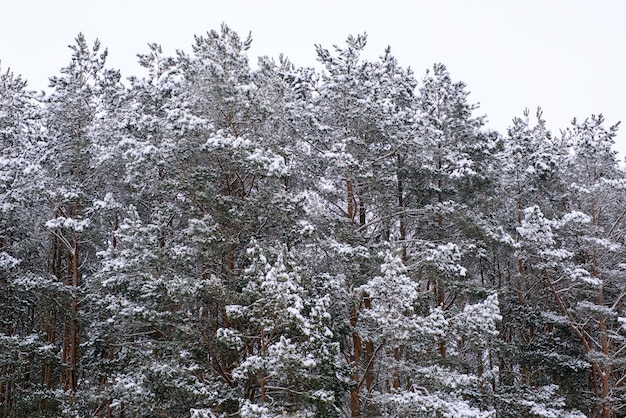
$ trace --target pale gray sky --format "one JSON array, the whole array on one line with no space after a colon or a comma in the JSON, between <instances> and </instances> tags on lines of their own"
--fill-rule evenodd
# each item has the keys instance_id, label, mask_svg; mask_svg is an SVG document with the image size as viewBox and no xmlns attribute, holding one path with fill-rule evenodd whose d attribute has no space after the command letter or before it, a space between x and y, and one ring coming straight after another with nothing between
<instances>
[{"instance_id":1,"label":"pale gray sky","mask_svg":"<svg viewBox=\"0 0 626 418\"><path fill-rule=\"evenodd\" d=\"M315 43L329 48L344 41L348 35L368 32L367 58L377 58L388 44L402 66L411 67L419 77L436 62L445 63L454 80L463 80L468 86L471 102L480 102L480 113L488 116L488 126L504 133L512 118L521 115L524 108L542 107L549 126L556 133L575 117L583 119L593 113L603 113L609 125L624 119L623 131L618 137L617 149L626 156L626 4L620 0L432 0L428 1L392 0L316 0L203 0L116 0L100 1L78 0L0 0L0 58L2 72L9 68L26 78L33 89L45 89L48 79L69 62L70 51L67 47L79 32L83 32L91 44L96 37L109 49L109 66L120 69L125 76L142 74L136 62L136 53L147 51L146 43L159 42L169 54L180 48L190 52L194 34L203 34L224 22L244 37L251 30L254 41L249 55L253 65L259 55L277 56L282 52L298 65L315 65Z\"/></svg>"}]
</instances>

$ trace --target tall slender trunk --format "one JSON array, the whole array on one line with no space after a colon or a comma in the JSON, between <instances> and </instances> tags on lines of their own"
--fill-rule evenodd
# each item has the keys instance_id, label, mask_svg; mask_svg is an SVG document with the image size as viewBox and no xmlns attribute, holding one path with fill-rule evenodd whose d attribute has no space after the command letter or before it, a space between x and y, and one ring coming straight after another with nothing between
<instances>
[{"instance_id":1,"label":"tall slender trunk","mask_svg":"<svg viewBox=\"0 0 626 418\"><path fill-rule=\"evenodd\" d=\"M13 409L13 403L11 393L12 393L11 389L14 383L10 381L5 383L0 383L0 399L2 407L2 411L3 417L7 417L11 416L11 409Z\"/></svg>"},{"instance_id":2,"label":"tall slender trunk","mask_svg":"<svg viewBox=\"0 0 626 418\"><path fill-rule=\"evenodd\" d=\"M260 398L261 405L267 402L266 395L266 391L267 377L264 371L262 369L259 373ZM267 351L267 345L265 339L265 335L263 330L261 330L260 346L260 350L264 355Z\"/></svg>"},{"instance_id":3,"label":"tall slender trunk","mask_svg":"<svg viewBox=\"0 0 626 418\"><path fill-rule=\"evenodd\" d=\"M374 377L375 377L374 370L374 343L370 340L366 340L365 345L365 364L366 368L364 372L365 374L365 381L366 389L369 393L373 389ZM364 295L364 305L365 309L371 309L371 299L368 295Z\"/></svg>"},{"instance_id":4,"label":"tall slender trunk","mask_svg":"<svg viewBox=\"0 0 626 418\"><path fill-rule=\"evenodd\" d=\"M395 347L393 351L394 360L396 361L396 366L394 372L393 383L392 385L393 389L397 390L400 386L400 377L401 379L400 370L400 364L399 366L401 356L400 349L399 347Z\"/></svg>"},{"instance_id":5,"label":"tall slender trunk","mask_svg":"<svg viewBox=\"0 0 626 418\"><path fill-rule=\"evenodd\" d=\"M356 328L358 321L358 307L353 304L350 314L350 323L352 330L352 352L349 358L353 368L352 380L355 384L350 391L350 408L352 417L356 417L360 415L360 383L361 379L360 374L360 361L362 353L362 341L360 336L356 330Z\"/></svg>"},{"instance_id":6,"label":"tall slender trunk","mask_svg":"<svg viewBox=\"0 0 626 418\"><path fill-rule=\"evenodd\" d=\"M353 181L350 179L346 179L347 197L347 216L349 220L354 220L355 214L355 198Z\"/></svg>"}]
</instances>

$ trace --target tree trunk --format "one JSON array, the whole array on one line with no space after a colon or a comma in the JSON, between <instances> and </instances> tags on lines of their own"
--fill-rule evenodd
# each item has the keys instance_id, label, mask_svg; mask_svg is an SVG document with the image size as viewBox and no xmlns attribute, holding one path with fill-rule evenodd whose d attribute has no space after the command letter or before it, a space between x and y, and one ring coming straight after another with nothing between
<instances>
[{"instance_id":1,"label":"tree trunk","mask_svg":"<svg viewBox=\"0 0 626 418\"><path fill-rule=\"evenodd\" d=\"M354 187L353 183L351 179L346 179L347 195L347 217L353 222L355 217L356 212L355 207L355 202Z\"/></svg>"},{"instance_id":2,"label":"tree trunk","mask_svg":"<svg viewBox=\"0 0 626 418\"><path fill-rule=\"evenodd\" d=\"M362 342L361 338L356 330L356 326L358 321L358 307L353 305L351 309L350 323L352 330L352 352L349 358L352 364L354 371L352 377L352 381L356 384L351 388L350 395L350 404L351 416L354 417L360 416L360 383L361 379L359 371L361 355L362 355Z\"/></svg>"}]
</instances>

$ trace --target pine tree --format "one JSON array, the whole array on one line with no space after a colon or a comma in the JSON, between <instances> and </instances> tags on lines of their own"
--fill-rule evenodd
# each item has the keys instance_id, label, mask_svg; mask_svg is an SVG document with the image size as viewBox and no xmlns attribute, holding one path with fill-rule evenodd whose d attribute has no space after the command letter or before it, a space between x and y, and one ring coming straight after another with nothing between
<instances>
[{"instance_id":1,"label":"pine tree","mask_svg":"<svg viewBox=\"0 0 626 418\"><path fill-rule=\"evenodd\" d=\"M82 401L76 397L83 372L81 345L84 341L88 308L82 304L92 289L92 277L96 262L95 253L101 245L101 236L96 227L97 219L94 204L98 199L100 190L106 179L100 165L100 152L107 139L100 130L103 121L112 111L110 106L115 103L109 98L119 87L119 73L104 69L107 52L101 52L98 40L90 49L83 35L79 33L72 48L72 58L70 64L61 70L61 75L50 78L50 85L53 91L46 101L46 125L48 138L44 166L47 176L48 219L45 225L51 235L45 274L56 282L49 296L54 302L48 306L45 320L51 324L45 331L47 340L59 347L62 370L51 370L46 366L44 384L48 388L58 387L54 384L57 377L61 383L58 388L64 392L60 398L61 408L81 408Z\"/></svg>"},{"instance_id":2,"label":"pine tree","mask_svg":"<svg viewBox=\"0 0 626 418\"><path fill-rule=\"evenodd\" d=\"M500 154L502 175L499 184L501 200L495 215L503 231L503 243L492 250L501 297L503 320L501 327L502 336L499 349L499 371L496 388L498 408L503 416L517 416L528 413L530 407L538 409L543 405L551 411L565 410L582 405L564 401L566 392L580 384L581 372L585 367L576 357L575 351L571 351L567 330L553 324L547 319L553 306L549 298L541 276L533 273L534 260L525 252L521 229L529 205L550 214L557 213L563 209L559 203L562 185L561 180L563 151L560 147L560 142L547 130L541 109L537 109L536 125L531 125L528 109L524 113L524 118L514 118ZM561 399L561 408L539 400L546 399L545 393L552 393L548 398ZM554 356L554 351L560 351L560 356Z\"/></svg>"},{"instance_id":3,"label":"pine tree","mask_svg":"<svg viewBox=\"0 0 626 418\"><path fill-rule=\"evenodd\" d=\"M565 197L566 210L556 221L555 250L540 257L542 273L557 306L557 310L578 341L585 356L581 359L589 363L589 387L593 401L592 415L607 418L619 413L624 395L622 385L626 381L621 352L625 346L621 330L620 314L624 308L624 282L623 258L624 204L624 172L619 169L613 145L618 125L605 129L603 116L594 116L580 123L574 120L571 128L564 132L564 139L570 146L567 162L567 175L565 179L569 191Z\"/></svg>"},{"instance_id":4,"label":"pine tree","mask_svg":"<svg viewBox=\"0 0 626 418\"><path fill-rule=\"evenodd\" d=\"M313 293L312 278L305 279L306 271L298 267L294 255L286 251L285 247L274 249L271 254L267 254L254 242L247 252L252 262L245 272L247 284L243 290L242 304L226 306L226 311L231 327L218 329L217 336L222 343L240 352L245 351L241 361L232 371L233 378L241 387L242 395L247 397L241 400L243 417L250 404L257 404L269 411L276 413L283 411L297 412L304 415L312 413L337 416L342 395L341 386L336 380L341 368L337 361L339 346L333 339L333 334L329 328L331 317L327 310L331 299L329 294L321 295Z\"/></svg>"},{"instance_id":5,"label":"pine tree","mask_svg":"<svg viewBox=\"0 0 626 418\"><path fill-rule=\"evenodd\" d=\"M46 218L40 208L46 204L42 196L45 189L41 157L44 152L39 96L27 90L27 82L8 70L0 74L0 349L2 356L0 363L0 416L7 417L44 413L46 400L53 396L42 384L45 365L49 362L55 362L55 348L46 342L40 332L45 325L40 309L46 302L45 287L48 282L45 278L45 267L41 261L46 257L41 245L46 239L41 227Z\"/></svg>"},{"instance_id":6,"label":"pine tree","mask_svg":"<svg viewBox=\"0 0 626 418\"><path fill-rule=\"evenodd\" d=\"M325 250L324 258L329 257L325 267L343 287L334 304L343 307L344 311L337 313L344 328L339 335L343 334L346 360L352 369L352 388L349 401L350 415L356 416L371 406L365 398L374 390L374 370L376 351L373 341L364 340L359 324L362 311L371 308L369 296L357 290L376 274L376 249L394 236L404 239L406 232L403 220L403 195L401 175L398 170L404 155L409 149L416 123L413 98L415 83L412 73L399 67L389 51L377 62L362 61L359 56L366 44L366 35L348 38L345 48L335 47L336 56L320 46L317 47L318 57L326 69L311 99L314 113L310 115L311 131L316 135L308 140L314 149L312 162L317 172L316 181L309 185L310 200L320 202L322 207L311 208L320 215L316 221L322 235L321 244Z\"/></svg>"}]
</instances>

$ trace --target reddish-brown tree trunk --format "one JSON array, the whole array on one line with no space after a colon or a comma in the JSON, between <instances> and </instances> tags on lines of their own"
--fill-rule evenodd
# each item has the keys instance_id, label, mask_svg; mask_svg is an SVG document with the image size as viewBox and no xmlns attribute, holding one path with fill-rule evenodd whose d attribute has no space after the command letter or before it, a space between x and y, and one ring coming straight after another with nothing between
<instances>
[{"instance_id":1,"label":"reddish-brown tree trunk","mask_svg":"<svg viewBox=\"0 0 626 418\"><path fill-rule=\"evenodd\" d=\"M354 187L353 183L351 179L346 179L347 203L347 218L353 221L355 217L356 212L355 207L355 200Z\"/></svg>"},{"instance_id":2,"label":"reddish-brown tree trunk","mask_svg":"<svg viewBox=\"0 0 626 418\"><path fill-rule=\"evenodd\" d=\"M360 361L362 353L362 341L360 336L356 330L356 326L358 321L358 307L353 305L351 309L350 322L352 330L352 352L349 358L352 364L353 370L352 380L355 384L350 391L350 408L352 417L356 417L360 415L360 383L361 379L359 370L360 368Z\"/></svg>"}]
</instances>

